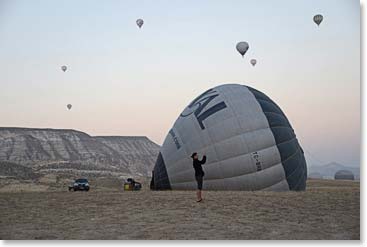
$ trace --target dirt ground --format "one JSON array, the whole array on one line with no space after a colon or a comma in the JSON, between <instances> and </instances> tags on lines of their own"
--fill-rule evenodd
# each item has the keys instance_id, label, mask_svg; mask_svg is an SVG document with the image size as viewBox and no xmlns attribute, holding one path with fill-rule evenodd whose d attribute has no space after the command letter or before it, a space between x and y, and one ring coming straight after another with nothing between
<instances>
[{"instance_id":1,"label":"dirt ground","mask_svg":"<svg viewBox=\"0 0 367 247\"><path fill-rule=\"evenodd\" d=\"M205 200L201 203L195 203L195 193L191 191L158 191L152 192L146 189L138 192L125 192L115 188L93 191L93 186L90 192L47 191L43 192L0 192L0 239L163 239L353 239L358 240L360 236L360 182L323 180L308 180L307 192L274 192L212 191L204 192Z\"/></svg>"}]
</instances>

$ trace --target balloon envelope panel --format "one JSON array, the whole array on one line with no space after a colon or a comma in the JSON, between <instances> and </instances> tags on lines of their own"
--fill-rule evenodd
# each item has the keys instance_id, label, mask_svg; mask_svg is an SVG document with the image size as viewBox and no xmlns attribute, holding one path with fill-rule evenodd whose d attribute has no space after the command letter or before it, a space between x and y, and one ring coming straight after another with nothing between
<instances>
[{"instance_id":1,"label":"balloon envelope panel","mask_svg":"<svg viewBox=\"0 0 367 247\"><path fill-rule=\"evenodd\" d=\"M196 98L183 110L166 137L160 151L154 170L153 180L155 189L196 189L196 183L190 155L196 151L200 155L207 154L207 163L202 166L205 172L204 183L204 189L223 190L273 190L277 191L296 190L304 190L306 186L307 169L303 151L298 142L291 126L285 115L275 103L263 93L247 86L235 84L226 84L208 90Z\"/></svg>"}]
</instances>

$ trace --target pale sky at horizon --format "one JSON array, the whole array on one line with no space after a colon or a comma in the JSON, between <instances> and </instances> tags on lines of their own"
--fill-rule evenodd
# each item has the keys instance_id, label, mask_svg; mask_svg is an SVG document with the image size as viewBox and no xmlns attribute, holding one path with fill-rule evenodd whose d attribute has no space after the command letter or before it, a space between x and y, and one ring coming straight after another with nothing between
<instances>
[{"instance_id":1,"label":"pale sky at horizon","mask_svg":"<svg viewBox=\"0 0 367 247\"><path fill-rule=\"evenodd\" d=\"M199 94L211 87L227 83L238 83L248 85L265 93L279 105L288 117L303 148L325 163L334 161L355 167L360 162L360 2L355 0L256 0L148 1L94 1L0 0L0 110L0 126L77 129L92 135L145 135L160 145L177 117L188 103ZM250 48L244 59L234 50L237 41L248 41ZM324 20L318 28L311 18L318 13L324 14ZM140 31L134 23L139 17L146 22ZM257 58L258 64L253 68L249 63L250 58ZM63 73L60 68L63 64L68 66L68 71ZM65 108L68 103L74 104L70 112Z\"/></svg>"}]
</instances>

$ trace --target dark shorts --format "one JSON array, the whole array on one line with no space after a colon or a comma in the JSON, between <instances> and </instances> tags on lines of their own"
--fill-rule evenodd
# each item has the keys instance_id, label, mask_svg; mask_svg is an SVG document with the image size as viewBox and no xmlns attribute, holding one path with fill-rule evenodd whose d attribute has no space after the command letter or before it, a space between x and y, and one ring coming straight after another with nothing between
<instances>
[{"instance_id":1,"label":"dark shorts","mask_svg":"<svg viewBox=\"0 0 367 247\"><path fill-rule=\"evenodd\" d=\"M203 184L203 176L195 176L197 183L197 188L198 190L202 190Z\"/></svg>"}]
</instances>

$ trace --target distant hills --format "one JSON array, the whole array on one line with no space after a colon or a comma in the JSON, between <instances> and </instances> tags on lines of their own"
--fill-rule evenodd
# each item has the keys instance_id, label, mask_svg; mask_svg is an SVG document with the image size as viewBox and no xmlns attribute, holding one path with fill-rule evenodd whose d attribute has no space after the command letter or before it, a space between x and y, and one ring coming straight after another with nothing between
<instances>
[{"instance_id":1,"label":"distant hills","mask_svg":"<svg viewBox=\"0 0 367 247\"><path fill-rule=\"evenodd\" d=\"M0 177L7 177L30 178L48 174L62 174L66 175L70 174L84 176L110 176L129 175L146 177L150 176L157 156L159 151L159 146L144 136L91 136L81 131L64 129L11 128L0 127Z\"/></svg>"},{"instance_id":2,"label":"distant hills","mask_svg":"<svg viewBox=\"0 0 367 247\"><path fill-rule=\"evenodd\" d=\"M360 169L361 168L357 167L346 166L335 162L333 162L323 165L316 165L308 166L308 171L309 177L317 178L320 176L326 179L334 179L334 176L337 171L342 170L348 170L352 172L357 180L361 179L360 178Z\"/></svg>"},{"instance_id":3,"label":"distant hills","mask_svg":"<svg viewBox=\"0 0 367 247\"><path fill-rule=\"evenodd\" d=\"M114 176L128 176L149 177L155 163L159 150L159 146L144 136L91 136L86 133L80 131L68 129L48 129L26 128L0 127L0 178L9 177L13 177L19 179L37 179L48 174L55 174L64 177L76 177L80 176L89 177ZM358 180L360 176L360 171L359 167L352 167L333 162L325 165L308 165L308 171L309 177L333 179L336 172L340 170L350 170Z\"/></svg>"}]
</instances>

